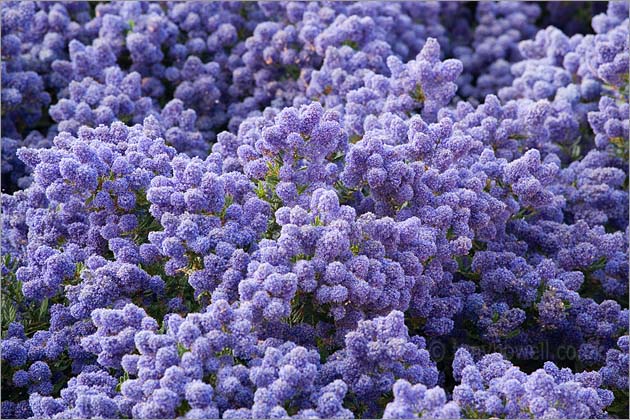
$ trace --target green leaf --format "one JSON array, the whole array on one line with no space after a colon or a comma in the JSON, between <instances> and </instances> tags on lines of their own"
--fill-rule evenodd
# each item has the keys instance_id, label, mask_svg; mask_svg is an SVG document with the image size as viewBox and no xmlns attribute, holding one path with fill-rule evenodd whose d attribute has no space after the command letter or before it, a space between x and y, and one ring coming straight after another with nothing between
<instances>
[{"instance_id":1,"label":"green leaf","mask_svg":"<svg viewBox=\"0 0 630 420\"><path fill-rule=\"evenodd\" d=\"M285 70L288 77L294 80L296 80L300 77L301 70L299 66L295 64L291 64L291 65L286 66Z\"/></svg>"},{"instance_id":2,"label":"green leaf","mask_svg":"<svg viewBox=\"0 0 630 420\"><path fill-rule=\"evenodd\" d=\"M351 136L350 135L349 141L350 143L355 144L361 140L362 140L362 136L355 134Z\"/></svg>"},{"instance_id":3,"label":"green leaf","mask_svg":"<svg viewBox=\"0 0 630 420\"><path fill-rule=\"evenodd\" d=\"M122 385L124 382L130 379L128 372L124 371L122 376L119 378L118 383L116 387L116 391L119 392L121 391Z\"/></svg>"},{"instance_id":4,"label":"green leaf","mask_svg":"<svg viewBox=\"0 0 630 420\"><path fill-rule=\"evenodd\" d=\"M48 299L44 299L40 305L39 312L39 318L37 319L43 319L48 313L49 302Z\"/></svg>"},{"instance_id":5,"label":"green leaf","mask_svg":"<svg viewBox=\"0 0 630 420\"><path fill-rule=\"evenodd\" d=\"M180 343L177 344L178 356L180 357L185 353L191 351L185 347Z\"/></svg>"},{"instance_id":6,"label":"green leaf","mask_svg":"<svg viewBox=\"0 0 630 420\"><path fill-rule=\"evenodd\" d=\"M260 180L259 180L255 191L259 199L265 199L266 195L266 193L264 181Z\"/></svg>"},{"instance_id":7,"label":"green leaf","mask_svg":"<svg viewBox=\"0 0 630 420\"><path fill-rule=\"evenodd\" d=\"M410 205L409 201L406 201L399 205L395 205L393 206L396 211L399 211L404 209L410 206Z\"/></svg>"},{"instance_id":8,"label":"green leaf","mask_svg":"<svg viewBox=\"0 0 630 420\"><path fill-rule=\"evenodd\" d=\"M191 408L187 400L185 399L183 399L181 404L180 405L176 410L176 412L180 417L183 416L191 410Z\"/></svg>"},{"instance_id":9,"label":"green leaf","mask_svg":"<svg viewBox=\"0 0 630 420\"><path fill-rule=\"evenodd\" d=\"M355 50L359 49L358 48L358 44L356 41L350 40L346 40L342 42L343 47L344 46L348 46Z\"/></svg>"},{"instance_id":10,"label":"green leaf","mask_svg":"<svg viewBox=\"0 0 630 420\"><path fill-rule=\"evenodd\" d=\"M507 339L510 339L515 337L519 335L521 333L520 329L516 329L505 335L506 340Z\"/></svg>"},{"instance_id":11,"label":"green leaf","mask_svg":"<svg viewBox=\"0 0 630 420\"><path fill-rule=\"evenodd\" d=\"M416 84L415 88L414 89L410 95L414 100L420 103L424 103L425 99L425 95L422 87L420 84Z\"/></svg>"},{"instance_id":12,"label":"green leaf","mask_svg":"<svg viewBox=\"0 0 630 420\"><path fill-rule=\"evenodd\" d=\"M609 414L613 414L617 418L628 418L629 412L629 392L625 390L613 389L614 398L613 402L606 410Z\"/></svg>"},{"instance_id":13,"label":"green leaf","mask_svg":"<svg viewBox=\"0 0 630 420\"><path fill-rule=\"evenodd\" d=\"M341 161L345 158L345 154L343 152L339 151L337 151L332 157L332 162L337 162Z\"/></svg>"},{"instance_id":14,"label":"green leaf","mask_svg":"<svg viewBox=\"0 0 630 420\"><path fill-rule=\"evenodd\" d=\"M291 257L291 262L294 263L301 260L311 260L312 258L312 256L304 254L298 254Z\"/></svg>"}]
</instances>

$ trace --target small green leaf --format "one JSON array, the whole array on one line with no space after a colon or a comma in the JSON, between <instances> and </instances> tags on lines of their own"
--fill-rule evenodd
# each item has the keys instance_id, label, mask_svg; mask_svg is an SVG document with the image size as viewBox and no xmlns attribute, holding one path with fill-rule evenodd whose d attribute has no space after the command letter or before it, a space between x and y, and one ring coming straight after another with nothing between
<instances>
[{"instance_id":1,"label":"small green leaf","mask_svg":"<svg viewBox=\"0 0 630 420\"><path fill-rule=\"evenodd\" d=\"M291 64L291 65L286 66L286 72L288 77L294 80L296 80L300 77L301 70L299 66L295 64Z\"/></svg>"},{"instance_id":2,"label":"small green leaf","mask_svg":"<svg viewBox=\"0 0 630 420\"><path fill-rule=\"evenodd\" d=\"M362 140L362 136L355 134L351 136L350 135L349 141L350 143L355 144L361 140Z\"/></svg>"},{"instance_id":3,"label":"small green leaf","mask_svg":"<svg viewBox=\"0 0 630 420\"><path fill-rule=\"evenodd\" d=\"M499 320L500 316L498 312L494 312L492 317L492 321L495 323Z\"/></svg>"},{"instance_id":4,"label":"small green leaf","mask_svg":"<svg viewBox=\"0 0 630 420\"><path fill-rule=\"evenodd\" d=\"M341 161L345 158L345 154L343 152L337 151L332 157L332 162L337 162Z\"/></svg>"},{"instance_id":5,"label":"small green leaf","mask_svg":"<svg viewBox=\"0 0 630 420\"><path fill-rule=\"evenodd\" d=\"M119 378L118 383L116 389L117 392L120 392L122 387L122 384L128 380L130 379L128 372L124 371L123 375Z\"/></svg>"},{"instance_id":6,"label":"small green leaf","mask_svg":"<svg viewBox=\"0 0 630 420\"><path fill-rule=\"evenodd\" d=\"M44 299L41 304L39 310L39 318L37 319L42 319L47 315L48 311L49 302L48 299Z\"/></svg>"},{"instance_id":7,"label":"small green leaf","mask_svg":"<svg viewBox=\"0 0 630 420\"><path fill-rule=\"evenodd\" d=\"M506 340L507 339L510 339L515 337L519 335L521 333L520 329L516 329L505 335Z\"/></svg>"},{"instance_id":8,"label":"small green leaf","mask_svg":"<svg viewBox=\"0 0 630 420\"><path fill-rule=\"evenodd\" d=\"M410 96L416 101L420 103L424 103L425 99L425 95L422 87L420 84L416 84L416 85Z\"/></svg>"},{"instance_id":9,"label":"small green leaf","mask_svg":"<svg viewBox=\"0 0 630 420\"><path fill-rule=\"evenodd\" d=\"M176 410L176 412L179 416L183 416L191 410L191 408L187 400L185 399L183 399L181 404L180 405Z\"/></svg>"},{"instance_id":10,"label":"small green leaf","mask_svg":"<svg viewBox=\"0 0 630 420\"><path fill-rule=\"evenodd\" d=\"M356 50L358 49L358 44L356 41L350 40L346 40L342 42L343 47L344 46L348 46L353 49Z\"/></svg>"},{"instance_id":11,"label":"small green leaf","mask_svg":"<svg viewBox=\"0 0 630 420\"><path fill-rule=\"evenodd\" d=\"M178 356L180 357L185 353L191 351L185 347L180 343L177 344Z\"/></svg>"}]
</instances>

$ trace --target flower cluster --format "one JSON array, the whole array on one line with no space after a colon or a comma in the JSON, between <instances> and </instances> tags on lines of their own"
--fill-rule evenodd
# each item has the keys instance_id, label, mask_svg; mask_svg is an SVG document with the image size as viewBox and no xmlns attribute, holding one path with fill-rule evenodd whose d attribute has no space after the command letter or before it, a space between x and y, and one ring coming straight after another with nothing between
<instances>
[{"instance_id":1,"label":"flower cluster","mask_svg":"<svg viewBox=\"0 0 630 420\"><path fill-rule=\"evenodd\" d=\"M504 416L508 418L519 418L532 413L535 417L550 418L596 418L603 415L603 408L611 403L613 396L611 391L601 389L602 379L598 372L586 372L574 374L567 368L560 369L552 362L545 362L544 367L528 375L496 353L486 355L475 363L469 353L461 348L456 354L453 363L453 373L455 378L461 378L461 383L453 389L453 401L462 408L467 417L481 416Z\"/></svg>"}]
</instances>

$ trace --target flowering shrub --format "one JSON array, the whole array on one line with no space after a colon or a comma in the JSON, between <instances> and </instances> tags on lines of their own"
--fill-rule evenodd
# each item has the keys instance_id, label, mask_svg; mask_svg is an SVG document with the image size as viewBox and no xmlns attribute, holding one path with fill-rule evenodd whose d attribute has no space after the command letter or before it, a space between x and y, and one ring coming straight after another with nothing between
<instances>
[{"instance_id":1,"label":"flowering shrub","mask_svg":"<svg viewBox=\"0 0 630 420\"><path fill-rule=\"evenodd\" d=\"M2 418L624 418L628 416L628 270L629 36L628 3L412 2L20 2L2 2L2 304L1 308Z\"/></svg>"}]
</instances>

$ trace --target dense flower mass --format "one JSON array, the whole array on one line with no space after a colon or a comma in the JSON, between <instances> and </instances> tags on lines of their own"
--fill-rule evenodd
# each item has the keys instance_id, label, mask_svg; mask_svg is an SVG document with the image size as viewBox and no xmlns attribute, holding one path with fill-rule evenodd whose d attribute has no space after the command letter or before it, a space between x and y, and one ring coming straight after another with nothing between
<instances>
[{"instance_id":1,"label":"dense flower mass","mask_svg":"<svg viewBox=\"0 0 630 420\"><path fill-rule=\"evenodd\" d=\"M1 418L628 418L629 387L629 95L629 10L627 1L593 2L131 2L1 2L2 62Z\"/></svg>"}]
</instances>

